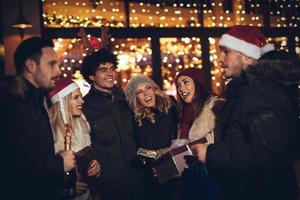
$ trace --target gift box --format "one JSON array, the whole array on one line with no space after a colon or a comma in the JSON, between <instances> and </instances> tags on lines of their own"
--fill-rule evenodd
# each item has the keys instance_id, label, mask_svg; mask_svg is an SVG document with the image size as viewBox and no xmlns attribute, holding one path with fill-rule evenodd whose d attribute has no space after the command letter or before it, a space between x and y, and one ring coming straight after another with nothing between
<instances>
[{"instance_id":1,"label":"gift box","mask_svg":"<svg viewBox=\"0 0 300 200\"><path fill-rule=\"evenodd\" d=\"M96 151L95 153L94 149L89 146L88 146L75 153L76 158L77 162L77 169L83 182L87 183L91 192L92 192L96 191L98 186L97 187L98 182L97 177L93 176L88 176L88 171L89 165L92 160L97 160L96 155Z\"/></svg>"},{"instance_id":2,"label":"gift box","mask_svg":"<svg viewBox=\"0 0 300 200\"><path fill-rule=\"evenodd\" d=\"M180 176L184 169L188 167L186 161L184 157L187 156L193 156L191 149L192 146L199 143L205 143L208 141L204 138L197 140L176 148L171 149L161 157L154 161L153 166L155 172L157 176L159 183L164 183L176 177Z\"/></svg>"}]
</instances>

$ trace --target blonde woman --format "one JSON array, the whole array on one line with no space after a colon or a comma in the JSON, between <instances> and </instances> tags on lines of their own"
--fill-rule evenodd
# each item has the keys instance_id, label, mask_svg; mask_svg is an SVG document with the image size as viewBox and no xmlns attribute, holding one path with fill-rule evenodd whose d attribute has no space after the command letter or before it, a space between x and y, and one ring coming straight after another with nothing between
<instances>
[{"instance_id":1,"label":"blonde woman","mask_svg":"<svg viewBox=\"0 0 300 200\"><path fill-rule=\"evenodd\" d=\"M168 182L160 186L157 180L153 175L152 168L152 163L159 150L169 147L171 144L171 140L176 137L177 127L177 113L174 105L172 105L171 100L163 91L161 91L156 83L148 77L144 75L139 75L134 77L130 80L126 89L125 90L126 99L132 111L133 111L136 123L136 128L135 132L139 148L139 152L143 152L144 156L142 160L144 165L143 178L145 189L144 188L145 199L173 199L176 191L176 185L175 181Z\"/></svg>"},{"instance_id":2,"label":"blonde woman","mask_svg":"<svg viewBox=\"0 0 300 200\"><path fill-rule=\"evenodd\" d=\"M58 81L55 88L49 93L49 97L52 103L52 106L49 110L49 116L54 131L55 151L57 153L62 150L68 149L73 151L77 154L78 168L80 173L77 174L77 190L87 190L87 185L83 181L87 182L91 190L97 186L92 184L92 177L98 177L100 173L100 166L94 155L89 147L91 146L90 131L90 126L82 112L82 106L84 102L78 85L70 79L63 79ZM95 190L90 192L95 193ZM84 154L81 157L80 154Z\"/></svg>"}]
</instances>

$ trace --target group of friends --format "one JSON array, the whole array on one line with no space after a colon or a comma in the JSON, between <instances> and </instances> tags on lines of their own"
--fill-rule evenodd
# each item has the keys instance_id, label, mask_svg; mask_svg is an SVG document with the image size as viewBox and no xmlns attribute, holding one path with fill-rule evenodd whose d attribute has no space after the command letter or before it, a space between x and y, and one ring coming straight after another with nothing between
<instances>
[{"instance_id":1,"label":"group of friends","mask_svg":"<svg viewBox=\"0 0 300 200\"><path fill-rule=\"evenodd\" d=\"M249 199L281 199L296 200L298 196L295 166L300 159L299 138L300 132L298 95L298 85L300 81L300 63L298 58L286 52L274 50L272 44L267 44L264 35L257 26L235 25L220 38L220 60L224 75L227 79L231 79L227 85L225 97L220 97L209 90L204 70L197 68L187 68L178 72L175 81L177 92L177 100L169 96L148 76L138 75L130 79L124 91L115 86L117 62L116 56L106 49L96 51L85 57L81 66L81 72L85 80L91 84L91 88L87 95L83 97L77 84L70 79L59 79L61 75L58 56L54 50L52 42L40 37L33 37L23 41L17 48L14 55L14 60L17 76L1 87L0 99L2 128L2 171L5 192L12 199L59 199L66 198L65 191L66 176L75 171L76 177L74 195L68 198L76 199L117 200L139 200L162 199L167 200L194 199L234 200ZM180 176L162 184L158 182L153 164L157 158L137 155L138 149L155 153L158 157L162 155L178 140L183 139L194 141L206 137L206 143L192 145L193 159L187 159L188 167Z\"/></svg>"}]
</instances>

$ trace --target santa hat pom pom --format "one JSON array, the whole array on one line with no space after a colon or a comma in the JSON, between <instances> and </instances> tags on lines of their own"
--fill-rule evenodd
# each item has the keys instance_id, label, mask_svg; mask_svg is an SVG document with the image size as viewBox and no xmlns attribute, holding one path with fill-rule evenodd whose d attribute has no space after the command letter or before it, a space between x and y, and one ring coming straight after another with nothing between
<instances>
[{"instance_id":1,"label":"santa hat pom pom","mask_svg":"<svg viewBox=\"0 0 300 200\"><path fill-rule=\"evenodd\" d=\"M99 50L101 46L101 41L97 38L93 36L92 35L89 39L89 41L91 45L95 50Z\"/></svg>"}]
</instances>

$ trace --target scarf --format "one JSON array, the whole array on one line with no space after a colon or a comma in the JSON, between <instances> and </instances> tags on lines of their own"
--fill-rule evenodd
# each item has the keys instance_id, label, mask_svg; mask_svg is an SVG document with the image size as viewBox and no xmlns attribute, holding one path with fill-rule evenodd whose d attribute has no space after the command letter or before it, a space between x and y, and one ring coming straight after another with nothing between
<instances>
[{"instance_id":1,"label":"scarf","mask_svg":"<svg viewBox=\"0 0 300 200\"><path fill-rule=\"evenodd\" d=\"M183 112L180 123L180 138L188 138L189 131L193 123L194 119L194 113L195 113L194 109L193 104L185 104L183 110Z\"/></svg>"}]
</instances>

